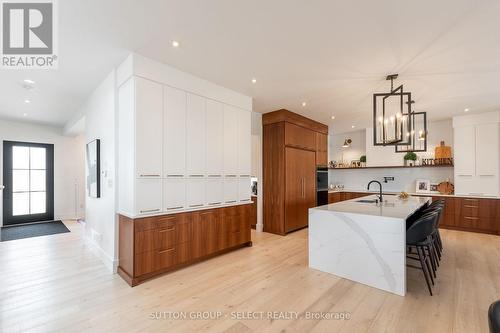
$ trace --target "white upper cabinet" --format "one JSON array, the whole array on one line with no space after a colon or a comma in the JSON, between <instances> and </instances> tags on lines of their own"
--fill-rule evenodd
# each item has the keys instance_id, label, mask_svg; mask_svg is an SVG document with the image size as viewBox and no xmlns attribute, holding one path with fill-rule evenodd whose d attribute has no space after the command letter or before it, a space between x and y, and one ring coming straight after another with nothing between
<instances>
[{"instance_id":1,"label":"white upper cabinet","mask_svg":"<svg viewBox=\"0 0 500 333\"><path fill-rule=\"evenodd\" d=\"M162 212L162 179L141 178L136 180L136 188L135 192L136 200L136 214L139 215L157 214Z\"/></svg>"},{"instance_id":2,"label":"white upper cabinet","mask_svg":"<svg viewBox=\"0 0 500 333\"><path fill-rule=\"evenodd\" d=\"M239 175L250 176L251 172L251 113L244 110L238 109L238 171Z\"/></svg>"},{"instance_id":3,"label":"white upper cabinet","mask_svg":"<svg viewBox=\"0 0 500 333\"><path fill-rule=\"evenodd\" d=\"M187 208L191 209L195 208L199 208L204 206L206 202L206 178L188 178L186 188L186 200Z\"/></svg>"},{"instance_id":4,"label":"white upper cabinet","mask_svg":"<svg viewBox=\"0 0 500 333\"><path fill-rule=\"evenodd\" d=\"M467 126L465 127L458 127L454 129L454 154L455 174L458 176L471 176L475 175L475 126Z\"/></svg>"},{"instance_id":5,"label":"white upper cabinet","mask_svg":"<svg viewBox=\"0 0 500 333\"><path fill-rule=\"evenodd\" d=\"M206 185L206 204L209 206L217 206L222 204L224 200L224 182L222 177L208 177Z\"/></svg>"},{"instance_id":6,"label":"white upper cabinet","mask_svg":"<svg viewBox=\"0 0 500 333\"><path fill-rule=\"evenodd\" d=\"M204 176L206 172L206 99L202 97L187 93L187 115L186 126L187 130L186 143L186 172L188 176L196 175L197 176L202 175Z\"/></svg>"},{"instance_id":7,"label":"white upper cabinet","mask_svg":"<svg viewBox=\"0 0 500 333\"><path fill-rule=\"evenodd\" d=\"M208 176L221 175L224 173L224 109L222 103L208 99L206 102L206 172Z\"/></svg>"},{"instance_id":8,"label":"white upper cabinet","mask_svg":"<svg viewBox=\"0 0 500 333\"><path fill-rule=\"evenodd\" d=\"M230 204L238 202L239 198L238 182L238 178L236 177L226 177L224 180L224 201L226 204Z\"/></svg>"},{"instance_id":9,"label":"white upper cabinet","mask_svg":"<svg viewBox=\"0 0 500 333\"><path fill-rule=\"evenodd\" d=\"M480 124L476 126L476 174L479 176L494 176L498 174L499 154L499 123L493 123L491 124Z\"/></svg>"},{"instance_id":10,"label":"white upper cabinet","mask_svg":"<svg viewBox=\"0 0 500 333\"><path fill-rule=\"evenodd\" d=\"M177 211L182 210L186 208L186 179L178 177L180 178L169 178L163 180L163 198L164 196L163 208L165 212Z\"/></svg>"},{"instance_id":11,"label":"white upper cabinet","mask_svg":"<svg viewBox=\"0 0 500 333\"><path fill-rule=\"evenodd\" d=\"M224 105L224 164L224 171L225 175L236 175L239 173L238 166L238 145L239 139L238 134L239 110L232 106Z\"/></svg>"},{"instance_id":12,"label":"white upper cabinet","mask_svg":"<svg viewBox=\"0 0 500 333\"><path fill-rule=\"evenodd\" d=\"M174 176L185 175L186 171L186 103L187 97L185 92L181 90L169 87L164 87L164 148L163 152L164 168L164 177Z\"/></svg>"},{"instance_id":13,"label":"white upper cabinet","mask_svg":"<svg viewBox=\"0 0 500 333\"><path fill-rule=\"evenodd\" d=\"M249 177L240 177L239 180L239 184L238 188L239 194L239 200L244 202L246 201L250 201L251 197L251 178Z\"/></svg>"},{"instance_id":14,"label":"white upper cabinet","mask_svg":"<svg viewBox=\"0 0 500 333\"><path fill-rule=\"evenodd\" d=\"M160 178L162 175L162 147L161 143L163 138L163 96L162 85L142 78L135 78L135 115L136 145L135 149L136 153L136 177L143 178Z\"/></svg>"}]
</instances>

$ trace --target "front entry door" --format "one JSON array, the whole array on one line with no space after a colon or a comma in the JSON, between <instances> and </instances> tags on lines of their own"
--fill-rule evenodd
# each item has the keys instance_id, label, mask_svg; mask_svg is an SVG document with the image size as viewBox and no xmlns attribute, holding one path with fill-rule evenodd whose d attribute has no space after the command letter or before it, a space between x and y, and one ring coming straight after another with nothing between
<instances>
[{"instance_id":1,"label":"front entry door","mask_svg":"<svg viewBox=\"0 0 500 333\"><path fill-rule=\"evenodd\" d=\"M3 225L10 225L42 221L54 220L54 148L52 144L29 143L25 142L3 141L3 181L5 187L3 193Z\"/></svg>"}]
</instances>

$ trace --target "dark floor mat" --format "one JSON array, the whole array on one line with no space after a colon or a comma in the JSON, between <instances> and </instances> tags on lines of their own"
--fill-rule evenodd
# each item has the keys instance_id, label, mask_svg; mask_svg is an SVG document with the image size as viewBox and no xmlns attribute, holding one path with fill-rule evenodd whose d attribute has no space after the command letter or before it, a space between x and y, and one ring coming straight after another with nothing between
<instances>
[{"instance_id":1,"label":"dark floor mat","mask_svg":"<svg viewBox=\"0 0 500 333\"><path fill-rule=\"evenodd\" d=\"M0 229L0 241L7 241L26 238L57 234L71 232L62 222L61 220L55 221L14 226L4 227Z\"/></svg>"}]
</instances>

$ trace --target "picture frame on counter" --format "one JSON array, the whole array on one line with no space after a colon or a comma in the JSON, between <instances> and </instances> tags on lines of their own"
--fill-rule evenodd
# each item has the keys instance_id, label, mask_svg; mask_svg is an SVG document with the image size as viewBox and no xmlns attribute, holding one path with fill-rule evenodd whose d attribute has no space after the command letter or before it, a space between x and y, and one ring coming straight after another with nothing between
<instances>
[{"instance_id":1,"label":"picture frame on counter","mask_svg":"<svg viewBox=\"0 0 500 333\"><path fill-rule=\"evenodd\" d=\"M431 185L430 180L416 180L416 192L419 193L430 193L431 191Z\"/></svg>"},{"instance_id":2,"label":"picture frame on counter","mask_svg":"<svg viewBox=\"0 0 500 333\"><path fill-rule=\"evenodd\" d=\"M439 190L438 189L439 183L430 183L429 192L429 193L434 194L440 194Z\"/></svg>"}]
</instances>

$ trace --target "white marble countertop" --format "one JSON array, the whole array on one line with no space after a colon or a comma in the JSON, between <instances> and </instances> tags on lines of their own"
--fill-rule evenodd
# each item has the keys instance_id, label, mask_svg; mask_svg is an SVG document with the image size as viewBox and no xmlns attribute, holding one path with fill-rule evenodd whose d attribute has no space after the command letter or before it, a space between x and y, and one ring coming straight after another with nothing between
<instances>
[{"instance_id":1,"label":"white marble countertop","mask_svg":"<svg viewBox=\"0 0 500 333\"><path fill-rule=\"evenodd\" d=\"M401 199L394 195L384 195L382 203L367 203L357 202L360 200L373 200L377 199L377 195L370 195L368 196L339 202L312 208L314 210L327 211L335 213L347 213L401 219L405 219L411 215L426 203L431 201L431 197L411 196L407 199Z\"/></svg>"},{"instance_id":2,"label":"white marble countertop","mask_svg":"<svg viewBox=\"0 0 500 333\"><path fill-rule=\"evenodd\" d=\"M433 196L448 197L467 198L490 199L500 199L500 197L496 196L489 196L471 195L467 195L449 194L451 195L436 193L424 193L410 192L406 192L410 195L415 196ZM378 191L372 191L374 190L369 191L361 189L348 189L346 188L342 190L329 190L328 193L354 192L355 193L371 193L378 194ZM383 191L383 194L391 195L395 195L401 193L396 191Z\"/></svg>"}]
</instances>

